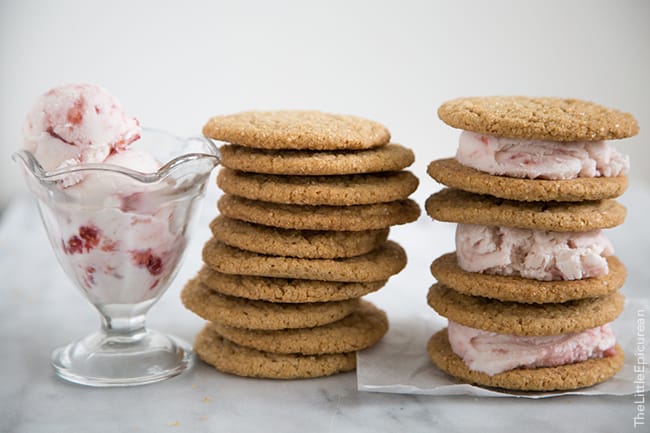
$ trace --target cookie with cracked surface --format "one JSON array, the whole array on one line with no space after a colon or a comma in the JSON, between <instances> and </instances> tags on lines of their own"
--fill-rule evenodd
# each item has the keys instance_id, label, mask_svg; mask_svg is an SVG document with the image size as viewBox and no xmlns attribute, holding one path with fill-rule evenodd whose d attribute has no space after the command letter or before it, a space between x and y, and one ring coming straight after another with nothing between
<instances>
[{"instance_id":1,"label":"cookie with cracked surface","mask_svg":"<svg viewBox=\"0 0 650 433\"><path fill-rule=\"evenodd\" d=\"M399 144L389 144L384 146L363 150L346 150L323 151L295 150L277 150L257 149L235 145L224 145L220 147L222 166L236 170L253 173L284 175L342 175L397 171L401 170L411 165L415 160L413 151Z\"/></svg>"},{"instance_id":2,"label":"cookie with cracked surface","mask_svg":"<svg viewBox=\"0 0 650 433\"><path fill-rule=\"evenodd\" d=\"M295 304L275 303L245 299L220 294L205 286L198 279L193 279L186 284L181 293L181 299L185 307L206 320L239 328L272 330L301 328L319 326L334 322L342 319L353 312L358 307L359 299L354 299L331 302L307 303Z\"/></svg>"},{"instance_id":3,"label":"cookie with cracked surface","mask_svg":"<svg viewBox=\"0 0 650 433\"><path fill-rule=\"evenodd\" d=\"M339 282L312 280L262 277L230 274L226 274L215 271L204 265L197 276L204 285L220 293L242 298L272 302L290 303L327 302L357 298L376 291L380 289L386 284L387 280L361 283L357 282Z\"/></svg>"},{"instance_id":4,"label":"cookie with cracked surface","mask_svg":"<svg viewBox=\"0 0 650 433\"><path fill-rule=\"evenodd\" d=\"M446 188L431 195L425 203L425 208L429 216L436 220L459 223L485 225L514 227L527 229L546 230L566 232L581 232L618 226L623 223L626 216L626 211L625 207L613 200L587 201L576 203L546 202L519 202L501 199L486 195L475 194L457 189Z\"/></svg>"},{"instance_id":5,"label":"cookie with cracked surface","mask_svg":"<svg viewBox=\"0 0 650 433\"><path fill-rule=\"evenodd\" d=\"M547 303L561 303L573 300L605 296L615 292L623 286L627 273L623 264L614 256L607 257L609 271L607 275L599 277L568 281L539 281L516 276L506 276L486 274L466 271L458 266L455 252L444 255L434 260L430 268L432 274L439 283L451 288L462 294L513 302L542 304Z\"/></svg>"},{"instance_id":6,"label":"cookie with cracked surface","mask_svg":"<svg viewBox=\"0 0 650 433\"><path fill-rule=\"evenodd\" d=\"M438 117L452 127L484 134L515 138L566 142L571 141L595 141L627 138L637 134L639 130L637 121L631 114L608 108L595 103L576 99L568 99L551 97L501 96L459 98L445 102L438 108Z\"/></svg>"},{"instance_id":7,"label":"cookie with cracked surface","mask_svg":"<svg viewBox=\"0 0 650 433\"><path fill-rule=\"evenodd\" d=\"M474 384L481 386L521 391L550 391L571 390L591 386L605 381L611 378L622 368L624 360L624 352L618 343L615 348L615 355L576 363L553 367L527 368L518 368L491 376L482 372L470 370L460 357L453 352L448 339L447 327L432 336L428 342L427 349L430 358L439 369L463 382Z\"/></svg>"},{"instance_id":8,"label":"cookie with cracked surface","mask_svg":"<svg viewBox=\"0 0 650 433\"><path fill-rule=\"evenodd\" d=\"M618 292L602 297L577 300L554 304L526 304L511 302L504 302L493 299L465 295L437 282L430 288L427 298L428 303L438 314L463 325L474 328L504 334L537 336L552 335L582 331L612 322L623 310L624 296Z\"/></svg>"},{"instance_id":9,"label":"cookie with cracked surface","mask_svg":"<svg viewBox=\"0 0 650 433\"><path fill-rule=\"evenodd\" d=\"M362 350L371 346L378 342L388 330L388 321L385 313L367 301L361 301L358 308L352 313L343 319L329 324L316 327L270 331L265 331L236 328L218 323L212 323L212 329L230 341L242 346L273 353L297 353L305 355L318 355L330 353L342 353Z\"/></svg>"},{"instance_id":10,"label":"cookie with cracked surface","mask_svg":"<svg viewBox=\"0 0 650 433\"><path fill-rule=\"evenodd\" d=\"M389 202L406 198L415 191L418 185L418 179L411 173L407 171L349 175L323 176L291 176L248 173L222 168L217 177L217 184L226 193L254 200L285 204L343 206Z\"/></svg>"},{"instance_id":11,"label":"cookie with cracked surface","mask_svg":"<svg viewBox=\"0 0 650 433\"><path fill-rule=\"evenodd\" d=\"M212 117L203 128L203 133L206 137L238 145L263 149L330 150L370 149L388 144L390 140L390 131L377 122L350 115L331 114L317 111L284 110L286 111L252 111Z\"/></svg>"},{"instance_id":12,"label":"cookie with cracked surface","mask_svg":"<svg viewBox=\"0 0 650 433\"><path fill-rule=\"evenodd\" d=\"M427 173L438 182L450 187L478 194L486 194L505 199L529 202L534 201L553 201L576 202L614 198L620 196L628 187L628 176L604 177L586 177L562 180L552 180L526 179L493 175L462 165L454 158L446 158L432 161L427 168Z\"/></svg>"},{"instance_id":13,"label":"cookie with cracked surface","mask_svg":"<svg viewBox=\"0 0 650 433\"><path fill-rule=\"evenodd\" d=\"M227 274L248 275L281 278L312 279L326 281L355 282L370 282L387 279L401 271L406 265L406 255L403 249L395 242L387 241L377 249L361 256L341 259L305 259L281 256L262 255L227 246L213 238L206 243L202 252L203 260L207 266L216 271Z\"/></svg>"},{"instance_id":14,"label":"cookie with cracked surface","mask_svg":"<svg viewBox=\"0 0 650 433\"><path fill-rule=\"evenodd\" d=\"M207 324L196 338L194 347L200 359L213 366L219 371L240 376L275 379L295 379L320 377L353 370L356 366L356 352L316 355L278 354L264 352L240 346L222 337Z\"/></svg>"},{"instance_id":15,"label":"cookie with cracked surface","mask_svg":"<svg viewBox=\"0 0 650 433\"><path fill-rule=\"evenodd\" d=\"M417 220L420 214L420 209L417 203L410 199L366 205L342 206L325 206L291 205L263 202L226 194L221 197L218 203L218 209L224 215L231 218L268 226L288 229L303 230L360 231L386 228L391 226L404 224Z\"/></svg>"},{"instance_id":16,"label":"cookie with cracked surface","mask_svg":"<svg viewBox=\"0 0 650 433\"><path fill-rule=\"evenodd\" d=\"M337 258L352 257L365 254L379 247L387 240L389 229L381 229L355 232L295 230L275 228L229 218L222 215L214 219L210 225L214 238L230 246L245 250L262 254L304 258Z\"/></svg>"}]
</instances>

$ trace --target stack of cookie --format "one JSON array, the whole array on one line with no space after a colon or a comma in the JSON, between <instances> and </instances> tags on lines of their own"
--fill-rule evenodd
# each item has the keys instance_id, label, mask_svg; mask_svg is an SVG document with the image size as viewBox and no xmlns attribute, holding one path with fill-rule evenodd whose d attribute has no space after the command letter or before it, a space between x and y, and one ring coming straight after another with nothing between
<instances>
[{"instance_id":1,"label":"stack of cookie","mask_svg":"<svg viewBox=\"0 0 650 433\"><path fill-rule=\"evenodd\" d=\"M634 136L639 130L634 116L584 101L553 98L487 97L457 99L443 104L437 113L446 124L462 130L456 158L433 161L427 171L437 181L449 187L431 196L426 203L426 211L433 219L457 223L456 251L434 260L430 270L438 282L429 290L428 304L450 322L447 328L435 334L428 343L429 356L440 369L462 381L479 385L525 391L569 390L593 385L611 378L623 365L623 353L609 325L623 310L623 297L619 292L627 273L601 230L622 224L627 210L612 199L622 194L627 185L628 159L604 141Z\"/></svg>"},{"instance_id":2,"label":"stack of cookie","mask_svg":"<svg viewBox=\"0 0 650 433\"><path fill-rule=\"evenodd\" d=\"M220 214L210 225L214 237L206 243L203 251L204 267L181 293L185 306L209 322L196 338L195 348L201 358L221 371L243 376L274 378L303 378L323 376L354 369L356 362L355 352L375 344L388 330L386 314L361 297L382 288L390 277L402 270L406 263L406 254L399 245L387 239L390 226L414 221L419 215L419 206L407 197L417 188L418 180L412 173L402 170L414 161L413 153L401 145L389 144L390 134L382 125L361 118L310 111L281 111L277 112L249 112L212 118L203 129L205 136L227 143L221 147L223 166L216 181L224 193L218 204Z\"/></svg>"}]
</instances>

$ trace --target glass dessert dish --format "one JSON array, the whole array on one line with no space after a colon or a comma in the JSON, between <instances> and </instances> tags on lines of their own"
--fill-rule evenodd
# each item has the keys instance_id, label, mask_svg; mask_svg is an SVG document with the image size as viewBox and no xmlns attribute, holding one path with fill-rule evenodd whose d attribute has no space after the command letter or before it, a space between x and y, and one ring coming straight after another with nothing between
<instances>
[{"instance_id":1,"label":"glass dessert dish","mask_svg":"<svg viewBox=\"0 0 650 433\"><path fill-rule=\"evenodd\" d=\"M124 386L151 383L175 376L192 366L195 359L190 345L176 338L147 329L145 325L145 315L165 291L175 276L189 240L190 229L195 221L210 173L219 161L218 149L210 140L203 138L180 138L160 131L143 128L141 138L131 146L148 153L164 164L156 173L144 173L111 164L84 164L47 172L29 151L18 151L13 157L22 167L29 189L36 198L43 223L56 256L67 275L100 313L101 327L99 331L54 351L50 360L57 375L68 381L91 386Z\"/></svg>"}]
</instances>

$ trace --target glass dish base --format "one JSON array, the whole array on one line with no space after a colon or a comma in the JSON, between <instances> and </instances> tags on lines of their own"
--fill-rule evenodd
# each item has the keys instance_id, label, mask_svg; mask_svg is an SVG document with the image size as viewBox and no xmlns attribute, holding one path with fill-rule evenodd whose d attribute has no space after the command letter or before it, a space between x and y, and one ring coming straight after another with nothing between
<instances>
[{"instance_id":1,"label":"glass dish base","mask_svg":"<svg viewBox=\"0 0 650 433\"><path fill-rule=\"evenodd\" d=\"M195 360L191 345L175 337L165 335L155 331L147 330L137 337L124 338L117 336L110 336L102 330L69 344L55 349L51 356L51 363L59 377L67 381L79 384L98 387L133 386L158 382L175 376L192 367Z\"/></svg>"}]
</instances>

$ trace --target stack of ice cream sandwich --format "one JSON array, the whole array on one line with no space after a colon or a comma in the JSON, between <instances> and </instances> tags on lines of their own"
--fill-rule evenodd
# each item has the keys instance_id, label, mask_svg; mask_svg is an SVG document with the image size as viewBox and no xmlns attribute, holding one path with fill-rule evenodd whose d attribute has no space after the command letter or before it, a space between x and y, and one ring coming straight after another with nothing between
<instances>
[{"instance_id":1,"label":"stack of ice cream sandwich","mask_svg":"<svg viewBox=\"0 0 650 433\"><path fill-rule=\"evenodd\" d=\"M361 297L382 288L391 276L401 271L406 264L406 254L399 245L387 239L390 226L414 221L419 215L419 206L407 197L417 189L418 180L412 173L403 170L414 161L413 153L405 147L390 143L390 132L378 123L352 116L336 115L313 111L259 111L214 117L204 126L204 136L221 142L222 166L216 182L225 193L218 202L220 214L210 224L213 237L203 248L204 267L182 292L183 305L209 322L196 338L195 348L201 359L224 372L244 376L274 378L303 378L323 376L355 369L356 351L374 345L388 330L386 314Z\"/></svg>"},{"instance_id":2,"label":"stack of ice cream sandwich","mask_svg":"<svg viewBox=\"0 0 650 433\"><path fill-rule=\"evenodd\" d=\"M594 385L613 377L622 366L624 356L610 325L623 309L624 299L619 292L627 273L602 230L622 224L627 210L613 199L626 189L629 160L606 141L634 136L639 130L634 116L585 101L555 98L505 97L480 97L451 100L440 107L437 114L446 124L462 130L456 157L433 161L428 168L429 175L448 187L427 199L426 212L435 220L457 223L456 251L437 258L430 267L437 281L428 292L428 304L448 321L448 327L436 333L428 342L429 355L436 366L461 381L483 386L525 391L569 390Z\"/></svg>"}]
</instances>

